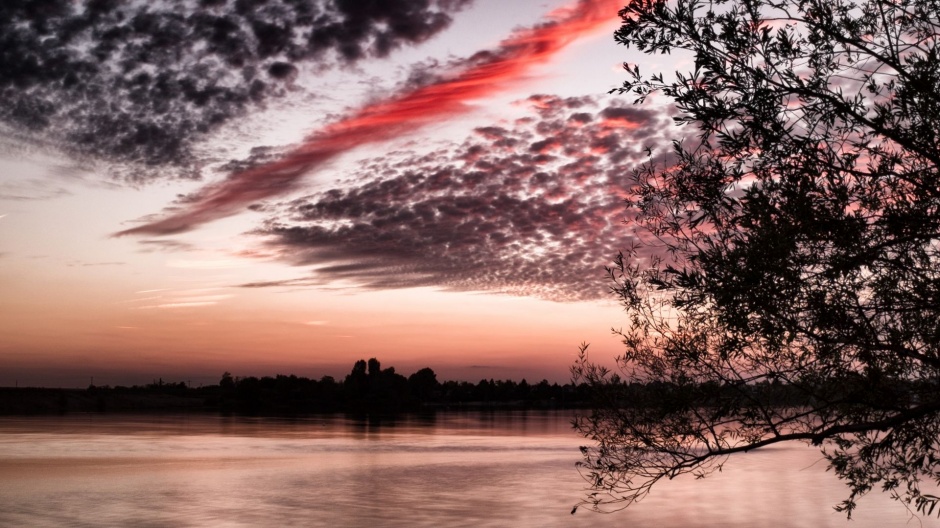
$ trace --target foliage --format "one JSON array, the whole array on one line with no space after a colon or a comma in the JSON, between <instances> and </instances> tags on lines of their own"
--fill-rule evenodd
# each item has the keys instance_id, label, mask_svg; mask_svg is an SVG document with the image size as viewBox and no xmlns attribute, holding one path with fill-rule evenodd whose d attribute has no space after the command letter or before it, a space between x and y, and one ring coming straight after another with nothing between
<instances>
[{"instance_id":1,"label":"foliage","mask_svg":"<svg viewBox=\"0 0 940 528\"><path fill-rule=\"evenodd\" d=\"M622 10L618 41L646 53L689 52L694 60L692 72L644 77L636 66L626 66L632 77L619 91L641 102L658 93L675 103L678 124L697 129L697 136L676 143L670 156L654 158L634 172L637 182L629 203L643 243L620 255L609 272L631 323L622 334L626 350L617 363L623 377L662 387L658 397L637 403L624 400L623 384L607 370L587 360L586 346L573 369L574 379L590 382L600 400L592 414L578 419L574 426L598 445L584 449L583 470L594 491L584 502L591 508L624 507L643 498L657 481L687 473L702 477L720 468L729 455L784 441L803 441L820 447L832 471L847 483L851 494L836 508L850 515L858 497L877 487L922 513L933 513L940 498L927 492L940 480L940 217L940 49L940 3L936 0L633 0Z\"/></svg>"},{"instance_id":2,"label":"foliage","mask_svg":"<svg viewBox=\"0 0 940 528\"><path fill-rule=\"evenodd\" d=\"M325 375L320 381L292 375L234 377L228 372L224 373L219 385L206 387L206 404L208 408L256 414L300 414L314 412L347 412L357 414L394 414L402 412L450 407L494 408L503 407L536 408L551 408L576 406L586 401L587 386L549 384L546 379L531 387L524 379L518 383L511 380L481 380L476 384L464 381L438 381L436 373L426 366L407 377L397 373L394 367L383 368L378 358L356 360L350 372L341 381ZM0 414L3 407L0 401Z\"/></svg>"},{"instance_id":3,"label":"foliage","mask_svg":"<svg viewBox=\"0 0 940 528\"><path fill-rule=\"evenodd\" d=\"M352 410L361 411L371 410L375 411L394 412L401 410L407 405L410 394L408 380L403 376L396 373L394 367L390 367L383 370L379 361L375 358L371 358L368 362L360 360L355 364L351 373L347 375L343 386L347 407Z\"/></svg>"},{"instance_id":4,"label":"foliage","mask_svg":"<svg viewBox=\"0 0 940 528\"><path fill-rule=\"evenodd\" d=\"M544 380L532 385L525 381L482 379L477 383L449 380L438 382L436 373L429 367L421 368L406 378L396 372L394 367L383 368L376 358L356 361L346 378L337 380L331 376L323 376L318 380L296 375L256 376L233 376L229 371L223 374L218 384L192 386L191 382L164 382L161 378L142 386L91 385L86 389L56 389L13 387L0 387L0 415L33 414L74 412L203 411L260 415L291 416L328 412L344 412L356 415L393 415L401 412L432 411L439 409L552 409L582 407L587 403L588 385L561 385ZM642 394L648 388L638 385L631 389Z\"/></svg>"}]
</instances>

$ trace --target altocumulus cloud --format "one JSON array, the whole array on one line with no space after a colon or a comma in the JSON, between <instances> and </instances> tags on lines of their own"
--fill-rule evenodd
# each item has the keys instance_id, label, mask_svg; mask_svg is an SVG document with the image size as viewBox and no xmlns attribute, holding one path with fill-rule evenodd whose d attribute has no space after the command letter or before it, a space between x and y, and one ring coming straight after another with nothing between
<instances>
[{"instance_id":1,"label":"altocumulus cloud","mask_svg":"<svg viewBox=\"0 0 940 528\"><path fill-rule=\"evenodd\" d=\"M468 102L489 96L515 84L535 65L550 61L570 43L603 27L616 13L619 0L579 0L565 8L553 11L544 21L527 28L518 28L495 48L478 52L467 58L454 60L445 74L435 75L434 68L418 67L405 87L385 98L366 104L347 116L315 132L300 145L273 161L259 165L250 162L246 169L234 172L225 180L204 186L189 203L178 202L167 216L120 232L115 235L167 235L192 230L205 223L237 213L252 203L294 191L301 185L304 177L337 156L365 145L384 142L413 132L418 128L470 110Z\"/></svg>"},{"instance_id":2,"label":"altocumulus cloud","mask_svg":"<svg viewBox=\"0 0 940 528\"><path fill-rule=\"evenodd\" d=\"M312 276L288 281L252 283L246 287L315 285L347 281L365 288L381 289L424 286L466 291L485 290L565 301L601 298L606 295L604 266L622 249L631 244L631 232L622 225L626 213L622 199L633 184L630 167L647 159L646 148L666 150L670 119L665 113L650 109L603 105L593 97L563 98L539 94L528 99L532 113L511 123L482 127L463 142L428 153L373 159L363 164L351 185L330 189L274 207L275 212L258 231L275 251L294 264L313 266Z\"/></svg>"},{"instance_id":3,"label":"altocumulus cloud","mask_svg":"<svg viewBox=\"0 0 940 528\"><path fill-rule=\"evenodd\" d=\"M452 13L466 6L471 0L384 0L377 2L330 0L158 0L154 2L131 2L120 0L3 0L0 7L0 120L12 133L54 144L74 155L84 155L108 161L177 168L176 175L198 175L193 146L210 131L273 96L282 94L302 63L353 63L366 57L382 57L399 47L422 42L449 26Z\"/></svg>"}]
</instances>

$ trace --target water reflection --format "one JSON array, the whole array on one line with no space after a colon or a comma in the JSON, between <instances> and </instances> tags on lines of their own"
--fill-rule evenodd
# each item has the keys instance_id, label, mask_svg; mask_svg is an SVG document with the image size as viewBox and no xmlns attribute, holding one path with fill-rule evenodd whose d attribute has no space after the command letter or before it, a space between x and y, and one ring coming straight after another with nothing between
<instances>
[{"instance_id":1,"label":"water reflection","mask_svg":"<svg viewBox=\"0 0 940 528\"><path fill-rule=\"evenodd\" d=\"M621 525L669 527L744 526L921 526L900 506L877 494L862 500L856 521L848 523L830 508L847 494L845 488L824 470L816 450L791 447L757 451L732 460L724 472L703 482L680 478L662 484L644 503L609 517L583 511L572 517L568 512L581 495L583 484L574 468L581 440L570 431L570 413L504 412L425 414L388 419L335 415L288 419L205 416L136 416L84 415L0 420L0 526L445 526L576 526ZM923 526L940 526L928 518Z\"/></svg>"}]
</instances>

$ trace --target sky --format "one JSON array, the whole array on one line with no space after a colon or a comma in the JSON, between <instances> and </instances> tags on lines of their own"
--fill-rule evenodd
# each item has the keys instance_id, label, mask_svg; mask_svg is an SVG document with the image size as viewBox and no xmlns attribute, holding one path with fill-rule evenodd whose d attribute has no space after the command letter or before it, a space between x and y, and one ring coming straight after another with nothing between
<instances>
[{"instance_id":1,"label":"sky","mask_svg":"<svg viewBox=\"0 0 940 528\"><path fill-rule=\"evenodd\" d=\"M621 345L611 330L626 324L603 268L636 241L623 200L631 188L630 171L652 152L665 152L675 133L669 108L653 98L641 107L608 92L626 80L623 62L638 63L646 70L673 70L681 61L662 64L615 43L613 33L619 25L617 0L410 0L369 2L271 0L50 1L41 13L15 6L0 7L0 45L9 50L0 63L0 386L127 385L161 379L215 384L226 370L237 376L287 374L343 377L357 359L374 357L404 375L429 366L443 379L567 380L580 343L589 341L592 359L611 363Z\"/></svg>"}]
</instances>

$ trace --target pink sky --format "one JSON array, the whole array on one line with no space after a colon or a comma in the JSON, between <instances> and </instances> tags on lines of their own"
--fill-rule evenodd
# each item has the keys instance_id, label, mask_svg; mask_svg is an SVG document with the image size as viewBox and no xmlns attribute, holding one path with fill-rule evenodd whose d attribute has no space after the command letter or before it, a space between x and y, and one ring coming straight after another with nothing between
<instances>
[{"instance_id":1,"label":"pink sky","mask_svg":"<svg viewBox=\"0 0 940 528\"><path fill-rule=\"evenodd\" d=\"M214 384L224 370L239 375L345 376L356 359L374 357L406 374L428 365L443 379L506 378L565 382L580 342L589 341L595 359L612 359L620 349L610 329L625 323L605 280L604 266L632 240L623 203L631 167L643 160L645 147L664 148L672 132L666 110L639 106L605 93L624 79L619 63L639 58L612 42L620 3L612 0L499 2L433 3L434 12L394 12L387 19L367 20L361 38L346 25L333 40L317 40L318 52L287 65L285 41L257 39L258 53L247 58L268 69L263 90L244 80L246 98L225 107L196 101L199 93L220 93L210 85L165 98L165 107L187 117L178 121L134 113L142 122L125 137L119 121L99 137L68 135L81 126L61 111L44 132L26 136L10 128L0 155L0 259L0 385L73 386L142 383L157 377ZM234 93L245 78L245 61L219 53L224 60L203 57L193 63L194 79L214 78ZM103 79L118 86L112 97L134 107L132 81ZM160 73L156 59L126 76L144 83ZM74 93L51 94L66 110ZM146 129L155 142L140 141L133 131ZM185 59L173 75L189 76ZM272 11L244 16L283 17Z\"/></svg>"}]
</instances>

